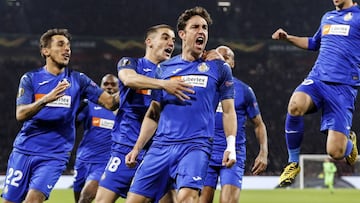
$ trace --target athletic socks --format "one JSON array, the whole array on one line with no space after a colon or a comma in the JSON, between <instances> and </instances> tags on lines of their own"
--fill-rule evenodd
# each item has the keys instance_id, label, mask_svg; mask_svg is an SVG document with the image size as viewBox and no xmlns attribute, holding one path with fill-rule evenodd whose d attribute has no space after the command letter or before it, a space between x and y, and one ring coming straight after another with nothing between
<instances>
[{"instance_id":1,"label":"athletic socks","mask_svg":"<svg viewBox=\"0 0 360 203\"><path fill-rule=\"evenodd\" d=\"M288 161L290 162L294 162L298 163L299 162L300 148L302 142L304 131L304 121L303 116L293 116L289 114L287 114L285 124L285 134L288 151L289 157Z\"/></svg>"}]
</instances>

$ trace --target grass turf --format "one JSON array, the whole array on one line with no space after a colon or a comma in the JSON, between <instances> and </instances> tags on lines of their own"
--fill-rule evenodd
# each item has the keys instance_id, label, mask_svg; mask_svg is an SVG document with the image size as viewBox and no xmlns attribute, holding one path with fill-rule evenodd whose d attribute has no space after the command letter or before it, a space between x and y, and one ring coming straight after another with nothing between
<instances>
[{"instance_id":1,"label":"grass turf","mask_svg":"<svg viewBox=\"0 0 360 203\"><path fill-rule=\"evenodd\" d=\"M335 189L335 191L332 195L329 190L323 189L307 189L303 190L293 189L278 189L274 190L243 190L241 193L240 202L245 203L337 203L341 202L352 203L360 203L360 190L352 189ZM70 203L74 202L72 190L54 190L51 194L50 199L45 203ZM214 203L218 203L219 192L220 191L216 191ZM122 203L125 201L123 199L119 199L116 203Z\"/></svg>"}]
</instances>

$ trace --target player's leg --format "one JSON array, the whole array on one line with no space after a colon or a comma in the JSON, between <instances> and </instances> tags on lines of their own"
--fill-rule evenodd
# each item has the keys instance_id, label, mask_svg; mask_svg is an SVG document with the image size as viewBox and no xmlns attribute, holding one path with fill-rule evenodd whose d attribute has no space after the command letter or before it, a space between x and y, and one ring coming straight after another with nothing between
<instances>
[{"instance_id":1,"label":"player's leg","mask_svg":"<svg viewBox=\"0 0 360 203\"><path fill-rule=\"evenodd\" d=\"M75 203L78 203L80 198L81 191L85 184L87 171L86 163L79 160L76 160L74 167L74 177L73 188L73 192L75 200Z\"/></svg>"},{"instance_id":2,"label":"player's leg","mask_svg":"<svg viewBox=\"0 0 360 203\"><path fill-rule=\"evenodd\" d=\"M346 160L350 165L354 164L357 158L356 134L350 131L352 124L353 113L355 109L354 105L357 93L357 90L351 86L338 84L336 85L328 85L326 90L328 94L324 101L324 110L322 116L321 130L326 132L328 132L327 143L327 153L334 159L340 160L341 159L346 158Z\"/></svg>"},{"instance_id":3,"label":"player's leg","mask_svg":"<svg viewBox=\"0 0 360 203\"><path fill-rule=\"evenodd\" d=\"M37 190L31 189L30 189L25 199L25 202L37 203L41 203L45 201L46 199L45 195L41 192Z\"/></svg>"},{"instance_id":4,"label":"player's leg","mask_svg":"<svg viewBox=\"0 0 360 203\"><path fill-rule=\"evenodd\" d=\"M280 177L279 186L284 187L292 184L295 178L300 171L300 167L298 165L300 153L301 144L303 139L304 129L304 121L303 116L309 109L313 108L313 103L310 96L303 92L295 92L292 96L289 102L288 109L288 113L286 117L285 126L285 133L286 141L288 152L289 157L288 158L288 164L285 168Z\"/></svg>"},{"instance_id":5,"label":"player's leg","mask_svg":"<svg viewBox=\"0 0 360 203\"><path fill-rule=\"evenodd\" d=\"M235 165L230 168L223 167L220 171L220 182L221 184L220 203L235 203L239 202L241 189L242 187L242 183L245 167L246 154L245 150L241 150L242 153L237 153L237 161ZM239 151L240 152L240 149L236 149Z\"/></svg>"},{"instance_id":6,"label":"player's leg","mask_svg":"<svg viewBox=\"0 0 360 203\"><path fill-rule=\"evenodd\" d=\"M94 199L96 195L99 183L97 180L91 180L87 181L82 191L80 196L79 203L91 203Z\"/></svg>"},{"instance_id":7,"label":"player's leg","mask_svg":"<svg viewBox=\"0 0 360 203\"><path fill-rule=\"evenodd\" d=\"M94 199L96 195L99 183L100 180L105 168L106 168L107 163L105 162L101 163L89 163L89 170L88 174L90 174L87 176L86 183L83 188L81 192L80 201L78 202L83 203L91 203Z\"/></svg>"},{"instance_id":8,"label":"player's leg","mask_svg":"<svg viewBox=\"0 0 360 203\"><path fill-rule=\"evenodd\" d=\"M46 157L32 156L32 175L29 186L29 191L26 197L24 202L43 202L49 198L50 194L66 167L67 162L63 160L57 160L52 158Z\"/></svg>"},{"instance_id":9,"label":"player's leg","mask_svg":"<svg viewBox=\"0 0 360 203\"><path fill-rule=\"evenodd\" d=\"M241 189L240 188L233 185L225 184L227 185L222 186L220 196L220 203L238 203L240 198L240 193Z\"/></svg>"},{"instance_id":10,"label":"player's leg","mask_svg":"<svg viewBox=\"0 0 360 203\"><path fill-rule=\"evenodd\" d=\"M200 199L200 203L212 203L214 198L215 190L215 188L208 186L204 186L204 187L201 192Z\"/></svg>"},{"instance_id":11,"label":"player's leg","mask_svg":"<svg viewBox=\"0 0 360 203\"><path fill-rule=\"evenodd\" d=\"M160 200L159 203L177 203L176 194L177 196L176 190L172 189L173 190L169 190Z\"/></svg>"},{"instance_id":12,"label":"player's leg","mask_svg":"<svg viewBox=\"0 0 360 203\"><path fill-rule=\"evenodd\" d=\"M215 163L220 162L221 165L222 159L220 156L218 161L217 160L212 158L210 159L210 163L207 170L206 177L204 181L204 186L201 192L200 199L200 203L212 203L213 201L216 188L218 181L219 173L221 166L215 166L211 164L217 164Z\"/></svg>"},{"instance_id":13,"label":"player's leg","mask_svg":"<svg viewBox=\"0 0 360 203\"><path fill-rule=\"evenodd\" d=\"M203 188L203 181L205 178L209 162L209 156L207 152L202 150L206 147L196 149L189 144L183 144L181 147L179 144L179 150L183 156L179 162L177 166L176 173L176 182L178 189L177 200L180 202L198 202L201 189Z\"/></svg>"},{"instance_id":14,"label":"player's leg","mask_svg":"<svg viewBox=\"0 0 360 203\"><path fill-rule=\"evenodd\" d=\"M314 112L321 107L321 103L322 96L317 94L318 90L318 81L314 81L309 79L305 79L296 89L290 99L288 106L288 112L286 117L285 126L285 134L287 147L289 156L287 165L284 169L280 177L279 183L279 187L287 187L293 183L297 175L300 171L300 168L298 164L299 160L301 143L302 143L304 131L304 121L303 116L308 113Z\"/></svg>"},{"instance_id":15,"label":"player's leg","mask_svg":"<svg viewBox=\"0 0 360 203\"><path fill-rule=\"evenodd\" d=\"M104 187L100 186L99 186L97 190L96 196L95 198L95 202L98 203L114 203L117 199L120 196L113 191Z\"/></svg>"},{"instance_id":16,"label":"player's leg","mask_svg":"<svg viewBox=\"0 0 360 203\"><path fill-rule=\"evenodd\" d=\"M158 202L166 193L171 188L170 181L170 165L173 160L170 160L170 157L176 160L179 158L174 155L174 150L173 146L167 146L153 145L149 149L144 157L144 159L138 168L135 175L131 186L127 194L126 203L139 203Z\"/></svg>"},{"instance_id":17,"label":"player's leg","mask_svg":"<svg viewBox=\"0 0 360 203\"><path fill-rule=\"evenodd\" d=\"M125 151L112 152L112 155L101 177L95 199L95 202L100 203L108 203L115 202L118 197L123 197L125 198L130 186L131 182L137 168L130 168L126 166L125 161L125 155L130 151L131 147L125 147L121 149Z\"/></svg>"}]
</instances>

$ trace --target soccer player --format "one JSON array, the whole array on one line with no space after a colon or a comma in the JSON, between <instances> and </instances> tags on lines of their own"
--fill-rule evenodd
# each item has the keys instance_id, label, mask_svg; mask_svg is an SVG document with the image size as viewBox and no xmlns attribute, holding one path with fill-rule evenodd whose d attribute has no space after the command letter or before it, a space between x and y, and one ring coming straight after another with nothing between
<instances>
[{"instance_id":1,"label":"soccer player","mask_svg":"<svg viewBox=\"0 0 360 203\"><path fill-rule=\"evenodd\" d=\"M183 12L178 19L177 27L179 36L182 41L182 53L160 64L157 70L157 78L169 80L181 79L194 86L195 94L191 95L191 100L182 101L164 91L156 90L152 91L153 99L142 124L139 137L131 152L126 157L126 164L130 167L137 166L140 162L136 159L148 141L153 138L152 143L134 177L134 181L130 188L126 202L131 203L152 201L157 202L176 182L177 202L197 202L202 188L210 156L214 126L214 120L216 107L220 98L223 108L223 115L224 129L227 141L227 145L222 162L225 166L230 167L236 162L235 147L235 138L237 126L234 105L234 93L233 80L230 67L221 60L204 61L201 57L208 40L208 27L212 21L208 12L203 7L194 7Z\"/></svg>"},{"instance_id":2,"label":"soccer player","mask_svg":"<svg viewBox=\"0 0 360 203\"><path fill-rule=\"evenodd\" d=\"M253 90L246 84L234 77L235 99L235 108L237 116L237 124L238 128L236 138L236 164L230 168L224 167L222 164L222 157L223 153L226 148L226 140L224 136L224 130L222 122L222 110L221 103L218 105L215 118L215 131L212 151L203 189L200 198L200 203L209 203L213 202L214 196L219 176L221 185L220 203L235 203L239 202L240 192L242 185L242 180L244 173L246 157L246 142L245 125L248 118L253 124L256 137L260 146L260 150L252 168L252 173L257 175L265 170L267 166L268 149L267 138L267 132L266 127L262 119L257 101ZM219 46L216 50L221 54L233 70L235 66L234 53L228 46Z\"/></svg>"},{"instance_id":3,"label":"soccer player","mask_svg":"<svg viewBox=\"0 0 360 203\"><path fill-rule=\"evenodd\" d=\"M125 155L130 152L136 141L140 131L141 123L150 104L151 100L151 89L163 89L177 98L182 101L191 98L185 92L192 94L194 92L191 88L192 86L180 80L165 80L155 79L156 66L161 62L170 58L174 49L175 34L172 28L167 25L162 24L150 27L147 31L145 40L146 48L144 57L140 58L123 57L118 63L118 76L120 79L120 107L116 116L115 123L112 133L112 138L113 142L110 159L100 181L98 190L95 201L99 203L106 203L115 202L118 197L125 198L136 170L136 168L128 168L125 164ZM144 151L141 151L141 155L137 158L141 162Z\"/></svg>"},{"instance_id":4,"label":"soccer player","mask_svg":"<svg viewBox=\"0 0 360 203\"><path fill-rule=\"evenodd\" d=\"M82 122L84 127L84 134L81 142L77 150L74 171L75 171L73 188L75 200L75 202L86 203L90 203L95 197L97 190L99 181L102 174L110 157L111 145L112 144L111 137L111 133L114 123L116 111L111 111L96 104L90 101L87 101L81 112L77 115L77 122ZM118 93L119 87L118 79L115 75L107 74L101 79L101 88L110 94Z\"/></svg>"},{"instance_id":5,"label":"soccer player","mask_svg":"<svg viewBox=\"0 0 360 203\"><path fill-rule=\"evenodd\" d=\"M290 35L281 28L273 33L272 38L276 40L284 40L300 48L315 51L319 50L319 55L312 69L305 80L296 88L289 102L285 125L285 134L289 157L288 164L280 176L279 187L286 187L292 184L300 169L298 164L299 160L300 148L304 132L304 120L303 116L317 111L322 110L321 127L321 131L327 134L327 140L326 151L332 158L337 160L345 158L350 165L354 164L357 158L358 154L356 143L356 133L350 134L354 109L354 105L357 94L357 87L360 86L360 71L359 67L360 61L360 8L351 0L333 0L336 10L325 13L321 20L319 28L313 37L301 37Z\"/></svg>"},{"instance_id":6,"label":"soccer player","mask_svg":"<svg viewBox=\"0 0 360 203\"><path fill-rule=\"evenodd\" d=\"M24 74L20 80L17 98L16 115L16 119L24 123L14 142L13 149L8 161L8 165L4 188L2 194L5 203L16 202L44 202L48 197L55 184L65 169L74 143L75 135L75 115L82 96L92 102L101 104L105 107L112 110L118 108L118 99L100 88L90 79L84 74L73 70L67 67L71 54L70 42L71 36L66 29L51 29L44 33L40 39L40 51L45 60L45 65L42 67Z\"/></svg>"},{"instance_id":7,"label":"soccer player","mask_svg":"<svg viewBox=\"0 0 360 203\"><path fill-rule=\"evenodd\" d=\"M335 174L337 170L336 165L328 158L327 157L323 163L324 179L324 185L328 187L329 188L331 193L335 192L334 191L334 180ZM353 132L352 130L351 133Z\"/></svg>"}]
</instances>

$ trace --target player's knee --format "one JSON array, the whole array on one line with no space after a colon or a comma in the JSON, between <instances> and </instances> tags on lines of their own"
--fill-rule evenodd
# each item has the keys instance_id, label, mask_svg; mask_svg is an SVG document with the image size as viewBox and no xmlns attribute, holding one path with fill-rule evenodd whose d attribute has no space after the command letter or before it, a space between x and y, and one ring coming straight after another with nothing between
<instances>
[{"instance_id":1,"label":"player's knee","mask_svg":"<svg viewBox=\"0 0 360 203\"><path fill-rule=\"evenodd\" d=\"M336 160L340 160L344 158L344 151L345 153L344 149L339 149L331 148L326 151L328 151L328 155L332 158Z\"/></svg>"},{"instance_id":2,"label":"player's knee","mask_svg":"<svg viewBox=\"0 0 360 203\"><path fill-rule=\"evenodd\" d=\"M288 109L288 113L293 116L303 116L305 112L302 108L294 104L295 105L289 105Z\"/></svg>"}]
</instances>

